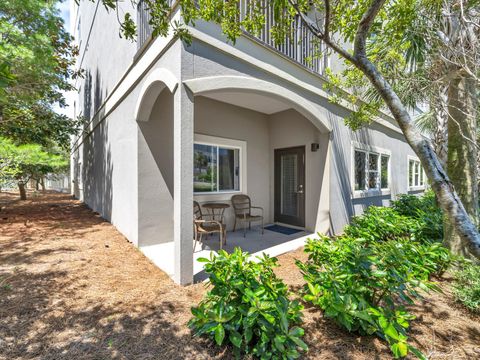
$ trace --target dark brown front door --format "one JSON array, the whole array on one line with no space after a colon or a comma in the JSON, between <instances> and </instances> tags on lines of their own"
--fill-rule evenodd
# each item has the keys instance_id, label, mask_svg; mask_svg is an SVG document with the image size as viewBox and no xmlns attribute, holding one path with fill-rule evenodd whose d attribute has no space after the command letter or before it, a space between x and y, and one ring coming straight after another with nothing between
<instances>
[{"instance_id":1,"label":"dark brown front door","mask_svg":"<svg viewBox=\"0 0 480 360\"><path fill-rule=\"evenodd\" d=\"M300 146L275 150L274 163L274 171L275 175L274 188L274 200L275 204L274 221L301 227L305 227L305 146Z\"/></svg>"}]
</instances>

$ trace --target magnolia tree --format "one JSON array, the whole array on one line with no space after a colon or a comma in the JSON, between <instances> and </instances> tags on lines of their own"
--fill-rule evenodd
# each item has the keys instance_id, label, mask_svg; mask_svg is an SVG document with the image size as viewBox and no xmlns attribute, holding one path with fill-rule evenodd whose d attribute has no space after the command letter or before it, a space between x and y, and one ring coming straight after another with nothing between
<instances>
[{"instance_id":1,"label":"magnolia tree","mask_svg":"<svg viewBox=\"0 0 480 360\"><path fill-rule=\"evenodd\" d=\"M43 177L48 174L52 174L64 172L68 167L68 162L65 155L44 151L40 145L34 144L15 145L12 141L4 138L0 138L0 183L10 183L15 182L19 190L21 200L26 200L26 195L25 184L31 179L38 179Z\"/></svg>"},{"instance_id":2,"label":"magnolia tree","mask_svg":"<svg viewBox=\"0 0 480 360\"><path fill-rule=\"evenodd\" d=\"M145 0L150 16L154 35L164 36L172 26L176 34L189 42L188 26L194 26L197 20L211 21L220 25L227 38L234 43L244 29L257 35L265 26L264 10L269 7L274 15L274 23L271 28L271 35L277 43L282 43L291 35L293 22L300 19L314 37L327 46L329 52L341 58L351 70L347 78L336 82L337 74L329 73L332 79L330 90L335 91L335 85L364 89L365 82L372 88L377 101L365 102L354 93L349 99L356 108L347 122L354 129L371 119L382 106L387 108L396 121L407 141L420 159L440 205L465 247L476 257L480 257L480 236L475 223L469 215L429 139L425 137L416 125L409 111L409 102L412 98L402 96L401 87L406 82L398 82L395 75L405 76L405 68L415 66L408 63L409 54L418 50L418 44L434 40L448 42L444 33L433 26L443 19L452 17L444 12L446 7L458 13L458 20L468 24L472 35L477 36L480 29L478 18L479 0L250 0L247 4L247 16L241 16L240 0L179 0L184 24L170 22L170 0ZM131 39L135 33L135 25L130 15L126 13L122 26L123 34ZM479 76L474 67L468 67L468 76ZM102 0L105 6L115 9L115 4L109 0ZM465 49L474 46L473 42L463 44ZM462 104L455 103L451 109L458 109ZM424 16L428 21L418 21ZM432 55L425 51L425 56Z\"/></svg>"}]
</instances>

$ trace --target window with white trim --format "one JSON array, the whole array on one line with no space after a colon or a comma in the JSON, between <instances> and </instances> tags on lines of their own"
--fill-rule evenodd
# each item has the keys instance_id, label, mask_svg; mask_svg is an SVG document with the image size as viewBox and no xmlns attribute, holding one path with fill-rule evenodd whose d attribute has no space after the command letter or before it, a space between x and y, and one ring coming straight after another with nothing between
<instances>
[{"instance_id":1,"label":"window with white trim","mask_svg":"<svg viewBox=\"0 0 480 360\"><path fill-rule=\"evenodd\" d=\"M378 152L363 150L359 149L355 149L354 154L354 187L355 191L382 190L387 190L389 187L389 166L390 156L387 154L382 154Z\"/></svg>"},{"instance_id":2,"label":"window with white trim","mask_svg":"<svg viewBox=\"0 0 480 360\"><path fill-rule=\"evenodd\" d=\"M411 159L409 159L409 171L408 169L409 177L409 188L420 187L424 187L426 182L426 176L419 160Z\"/></svg>"},{"instance_id":3,"label":"window with white trim","mask_svg":"<svg viewBox=\"0 0 480 360\"><path fill-rule=\"evenodd\" d=\"M199 194L211 193L234 192L240 191L241 177L240 168L241 148L239 147L221 145L206 143L194 142L193 181L194 193Z\"/></svg>"}]
</instances>

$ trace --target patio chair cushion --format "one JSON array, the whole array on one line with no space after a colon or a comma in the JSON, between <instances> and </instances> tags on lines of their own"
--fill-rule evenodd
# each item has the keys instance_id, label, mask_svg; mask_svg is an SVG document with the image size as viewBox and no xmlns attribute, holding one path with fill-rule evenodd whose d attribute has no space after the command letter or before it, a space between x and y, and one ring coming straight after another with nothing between
<instances>
[{"instance_id":1,"label":"patio chair cushion","mask_svg":"<svg viewBox=\"0 0 480 360\"><path fill-rule=\"evenodd\" d=\"M210 232L221 231L221 228L224 228L224 224L220 225L215 223L210 223L206 222L208 223L197 223L197 229L201 232Z\"/></svg>"}]
</instances>

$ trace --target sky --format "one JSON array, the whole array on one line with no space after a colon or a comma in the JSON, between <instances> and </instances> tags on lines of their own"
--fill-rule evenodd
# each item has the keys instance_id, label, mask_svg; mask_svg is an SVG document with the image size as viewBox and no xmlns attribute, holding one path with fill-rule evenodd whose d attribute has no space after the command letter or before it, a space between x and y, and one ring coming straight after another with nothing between
<instances>
[{"instance_id":1,"label":"sky","mask_svg":"<svg viewBox=\"0 0 480 360\"><path fill-rule=\"evenodd\" d=\"M63 2L59 3L57 6L61 13L61 15L64 20L66 29L69 30L70 26L70 1L68 0L63 0Z\"/></svg>"},{"instance_id":2,"label":"sky","mask_svg":"<svg viewBox=\"0 0 480 360\"><path fill-rule=\"evenodd\" d=\"M70 30L70 0L62 0L64 1L60 3L59 2L57 6L60 11L65 24L65 29ZM65 108L61 108L57 105L56 107L55 105L55 110L57 113L64 114L70 117L73 117L73 111L72 106L69 106ZM71 92L69 93L65 93L64 95L67 101L70 105L73 101L70 101L74 95L75 94Z\"/></svg>"}]
</instances>

